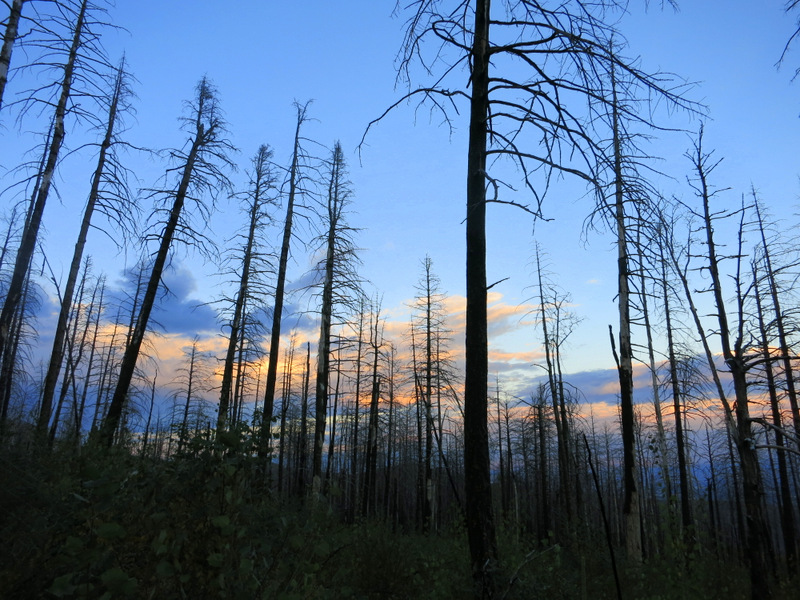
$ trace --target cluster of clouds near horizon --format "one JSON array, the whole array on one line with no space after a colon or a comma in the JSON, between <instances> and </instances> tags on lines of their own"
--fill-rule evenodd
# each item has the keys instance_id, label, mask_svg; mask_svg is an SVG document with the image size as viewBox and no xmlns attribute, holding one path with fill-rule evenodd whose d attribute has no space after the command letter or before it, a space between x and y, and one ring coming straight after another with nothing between
<instances>
[{"instance_id":1,"label":"cluster of clouds near horizon","mask_svg":"<svg viewBox=\"0 0 800 600\"><path fill-rule=\"evenodd\" d=\"M213 405L217 403L222 359L228 341L224 335L226 317L220 309L221 304L202 302L196 297L197 287L192 272L179 263L174 263L167 271L154 313L147 345L148 358L140 358L139 367L144 375L143 388L157 372L158 395L163 403L175 394L181 372L187 365L187 351L196 339L206 373L206 385L196 395ZM544 350L538 338L541 334L535 315L539 307L533 304L510 305L499 292L489 292L488 300L490 396L497 382L504 402L518 408L531 405L546 382ZM575 371L564 375L569 397L578 407L578 418L591 427L617 427L619 383L617 370L612 368ZM283 318L281 356L283 362L290 337L298 348L310 342L313 369L315 364L319 322L312 309L294 302L291 293ZM465 301L464 296L444 296L441 303L443 329L446 333L447 349L459 382L463 380L464 355ZM384 340L397 348L396 364L406 368L412 363L408 344L413 298L402 305L381 309L382 329ZM115 306L123 306L130 302L130 294L136 282L136 275L128 269L107 289L103 327L108 339ZM646 422L653 423L653 394L650 368L643 364L634 364L634 391L639 413ZM689 408L689 419L697 428L708 419L717 423L721 416L719 401L712 393L695 400ZM44 331L51 331L50 321L55 322L58 306L49 297L42 309L40 321ZM520 344L515 338L521 334L528 338L528 350L506 350L505 341L512 349ZM670 413L671 394L662 392L662 405L666 414ZM50 336L40 336L37 352L49 347ZM293 371L301 373L303 360L296 360ZM271 318L268 310L259 315L263 319ZM267 348L269 339L265 336L262 346ZM251 391L258 384L251 380ZM263 386L264 367L260 372ZM256 397L252 395L246 400L252 402ZM657 367L664 370L663 360ZM281 361L279 374L284 368Z\"/></svg>"}]
</instances>

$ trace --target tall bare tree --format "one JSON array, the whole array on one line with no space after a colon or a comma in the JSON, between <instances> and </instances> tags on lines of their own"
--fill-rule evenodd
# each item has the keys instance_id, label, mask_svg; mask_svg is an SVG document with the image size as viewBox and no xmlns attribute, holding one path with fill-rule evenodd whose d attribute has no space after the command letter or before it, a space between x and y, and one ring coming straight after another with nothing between
<instances>
[{"instance_id":1,"label":"tall bare tree","mask_svg":"<svg viewBox=\"0 0 800 600\"><path fill-rule=\"evenodd\" d=\"M636 459L632 342L631 329L631 258L629 254L628 225L629 217L626 217L626 203L631 201L630 182L624 179L625 159L624 153L625 135L620 118L620 104L615 65L611 64L611 102L612 158L611 163L613 194L613 220L615 227L618 271L619 355L617 362L620 387L620 413L623 447L625 493L623 504L626 532L626 548L629 560L640 563L643 559L639 489L639 476Z\"/></svg>"},{"instance_id":2,"label":"tall bare tree","mask_svg":"<svg viewBox=\"0 0 800 600\"><path fill-rule=\"evenodd\" d=\"M225 138L225 122L220 112L215 87L204 77L196 86L196 94L192 102L188 104L189 115L183 118L185 125L189 130L188 151L176 150L172 153L177 165L172 171L180 172L180 179L175 187L152 191L154 196L163 200L169 207L164 212L166 219L158 222L164 226L155 237L158 247L151 269L147 285L130 339L127 344L120 368L117 384L102 426L97 436L100 443L111 447L124 408L139 353L147 328L173 241L176 237L187 244L200 244L205 241L202 235L182 213L187 199L194 202L194 210L205 214L200 215L207 223L210 209L203 201L204 195L212 198L230 188L230 183L224 171L233 167L229 157L233 147Z\"/></svg>"},{"instance_id":3,"label":"tall bare tree","mask_svg":"<svg viewBox=\"0 0 800 600\"><path fill-rule=\"evenodd\" d=\"M331 330L337 307L349 306L352 301L351 294L361 291L355 269L357 262L356 250L352 240L353 230L346 221L348 207L352 201L352 191L341 145L336 141L328 165L328 185L324 203L320 207L322 225L318 243L325 257L317 266L321 276L320 332L319 336L316 381L315 429L312 467L313 477L312 486L315 493L321 492L322 457L328 401L328 389L330 374Z\"/></svg>"},{"instance_id":4,"label":"tall bare tree","mask_svg":"<svg viewBox=\"0 0 800 600\"><path fill-rule=\"evenodd\" d=\"M108 115L102 140L99 146L97 165L92 178L90 190L69 270L62 294L62 301L58 318L40 406L38 427L44 430L49 420L58 377L62 366L64 345L68 318L72 305L76 282L94 212L96 207L109 216L110 220L130 229L135 221L137 207L127 187L126 173L119 161L114 148L119 142L117 132L122 113L129 109L128 99L129 93L124 58L118 67L108 105Z\"/></svg>"},{"instance_id":5,"label":"tall bare tree","mask_svg":"<svg viewBox=\"0 0 800 600\"><path fill-rule=\"evenodd\" d=\"M194 336L189 346L183 348L182 364L176 372L176 376L172 383L173 391L171 397L174 403L174 407L180 417L177 422L173 421L173 426L177 425L178 439L177 450L179 454L191 437L190 432L190 421L193 417L196 422L197 416L203 413L203 394L209 390L209 381L208 354L200 349L200 342L198 337ZM173 419L178 416L174 414Z\"/></svg>"},{"instance_id":6,"label":"tall bare tree","mask_svg":"<svg viewBox=\"0 0 800 600\"><path fill-rule=\"evenodd\" d=\"M765 271L766 285L774 314L777 337L781 362L783 367L785 383L795 432L800 433L800 404L798 403L794 368L790 349L786 310L782 305L780 297L780 286L777 275L780 269L773 266L773 252L770 248L774 245L768 240L760 201L753 191L753 198L760 239Z\"/></svg>"},{"instance_id":7,"label":"tall bare tree","mask_svg":"<svg viewBox=\"0 0 800 600\"><path fill-rule=\"evenodd\" d=\"M369 345L372 352L372 363L370 371L370 398L364 466L364 476L362 482L362 514L366 515L376 512L377 473L378 455L379 404L381 393L381 380L380 365L382 354L382 348L385 342L380 314L381 310L380 299L375 299L372 303L369 327L370 334Z\"/></svg>"},{"instance_id":8,"label":"tall bare tree","mask_svg":"<svg viewBox=\"0 0 800 600\"><path fill-rule=\"evenodd\" d=\"M735 402L732 408L735 419L735 426L730 432L735 443L742 471L742 479L746 519L746 554L749 564L752 598L768 599L772 597L770 561L768 545L768 532L763 511L761 472L750 413L747 373L749 369L748 349L744 331L745 323L745 302L751 286L744 282L741 270L744 208L739 211L738 247L734 255L737 266L734 277L736 298L734 309L735 329L731 326L724 296L720 271L721 258L714 236L714 221L722 217L736 215L723 210L721 214L711 210L711 201L718 191L709 183L709 177L720 162L703 150L703 133L702 128L692 151L686 154L692 162L694 173L692 185L701 204L702 231L708 259L706 268L710 279L710 290L713 294L716 320L716 330L726 367L732 379L735 396Z\"/></svg>"},{"instance_id":9,"label":"tall bare tree","mask_svg":"<svg viewBox=\"0 0 800 600\"><path fill-rule=\"evenodd\" d=\"M304 192L303 183L304 176L302 172L305 155L302 145L301 128L308 118L307 113L309 103L303 104L295 103L296 115L296 124L292 156L287 182L286 209L281 247L279 258L274 300L267 373L265 386L260 445L262 454L267 450L270 438L270 427L274 403L280 347L280 341L287 268L293 232L293 225L298 197Z\"/></svg>"},{"instance_id":10,"label":"tall bare tree","mask_svg":"<svg viewBox=\"0 0 800 600\"><path fill-rule=\"evenodd\" d=\"M433 272L433 260L427 255L421 262L422 272L415 286L416 291L415 298L411 305L411 342L414 347L412 352L413 362L412 367L415 386L415 394L421 407L421 424L424 443L423 462L419 467L421 473L420 484L422 499L422 529L428 531L433 525L437 500L437 482L434 477L434 441L441 464L452 477L442 443L442 395L447 393L449 363L448 338L449 332L445 326L445 295L442 291L440 278Z\"/></svg>"},{"instance_id":11,"label":"tall bare tree","mask_svg":"<svg viewBox=\"0 0 800 600\"><path fill-rule=\"evenodd\" d=\"M99 53L96 43L95 34L86 27L87 15L97 8L88 0L82 0L74 12L65 9L64 14L75 19L67 25L71 33L69 48L61 66L62 76L57 85L57 95L55 101L49 100L48 104L54 105L52 132L46 145L42 169L38 176L36 192L30 208L16 257L14 269L6 292L6 296L0 316L0 352L5 351L11 324L19 304L25 280L36 246L45 206L51 190L53 177L55 173L66 134L66 119L71 110L76 110L70 103L75 79L89 76L91 72L80 73L86 59L81 54L81 49L87 46ZM36 98L32 94L29 102L44 101ZM102 54L98 54L99 62L103 62Z\"/></svg>"},{"instance_id":12,"label":"tall bare tree","mask_svg":"<svg viewBox=\"0 0 800 600\"><path fill-rule=\"evenodd\" d=\"M250 293L250 288L254 265L262 261L264 257L257 253L257 233L263 226L267 217L265 207L271 200L269 194L274 185L274 178L271 172L271 164L272 152L267 146L261 145L253 159L249 196L249 221L248 230L243 249L239 285L234 301L234 309L230 324L227 349L224 361L217 424L217 432L221 431L225 428L230 402L232 397L233 371L237 347L243 346L242 331L245 316L244 311L245 303Z\"/></svg>"},{"instance_id":13,"label":"tall bare tree","mask_svg":"<svg viewBox=\"0 0 800 600\"><path fill-rule=\"evenodd\" d=\"M774 360L771 352L764 310L762 304L757 261L753 261L754 296L756 301L757 317L763 360L763 371L766 377L767 391L770 402L771 421L775 429L775 444L777 452L778 472L776 486L779 496L779 511L782 537L789 567L794 568L796 561L796 537L794 519L794 506L788 472L787 447L778 396L778 390L773 366Z\"/></svg>"},{"instance_id":14,"label":"tall bare tree","mask_svg":"<svg viewBox=\"0 0 800 600\"><path fill-rule=\"evenodd\" d=\"M426 101L450 123L455 111L449 110L465 100L469 106L466 201L466 298L466 372L464 402L466 493L466 519L476 597L488 597L494 594L497 557L492 504L487 419L488 362L486 244L486 203L495 202L521 206L536 216L541 213L541 202L555 172L572 174L594 185L599 155L603 154L580 111L612 101L601 81L609 73L612 65L641 86L641 90L683 105L682 100L663 85L663 81L649 76L610 50L610 39L621 37L605 19L608 12L623 3L548 2L543 0L523 0L502 5L502 15L492 17L490 0L459 1L419 0L412 2L400 63L400 77L416 81L416 64L433 82L416 86L389 110L413 97ZM505 157L517 165L525 186L536 202L533 209L499 197L503 183L487 173L487 160ZM462 69L469 69L466 90L458 79ZM579 107L566 105L568 98L577 99Z\"/></svg>"},{"instance_id":15,"label":"tall bare tree","mask_svg":"<svg viewBox=\"0 0 800 600\"><path fill-rule=\"evenodd\" d=\"M693 522L692 517L685 439L683 423L684 419L683 396L680 384L676 351L675 329L673 325L673 313L671 305L672 292L667 274L671 272L665 256L665 247L674 248L672 228L662 226L658 228L660 234L657 243L661 274L661 297L664 314L667 343L670 387L673 399L673 413L675 425L675 434L679 473L679 483L681 498L681 520L686 536Z\"/></svg>"},{"instance_id":16,"label":"tall bare tree","mask_svg":"<svg viewBox=\"0 0 800 600\"><path fill-rule=\"evenodd\" d=\"M546 290L542 260L541 248L537 245L535 254L537 295L536 299L539 309L538 319L542 328L547 386L550 396L556 433L560 494L568 532L571 531L575 514L572 490L573 470L572 446L573 446L570 422L567 416L563 382L557 365L560 347L563 342L559 334L562 320L560 306L566 299L553 290ZM542 425L543 410L539 414L541 429Z\"/></svg>"}]
</instances>

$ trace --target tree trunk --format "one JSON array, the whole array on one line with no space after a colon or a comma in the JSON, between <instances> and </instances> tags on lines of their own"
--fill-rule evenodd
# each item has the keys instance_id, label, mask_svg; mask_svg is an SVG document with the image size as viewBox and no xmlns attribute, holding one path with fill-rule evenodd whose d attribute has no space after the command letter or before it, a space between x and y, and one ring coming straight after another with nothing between
<instances>
[{"instance_id":1,"label":"tree trunk","mask_svg":"<svg viewBox=\"0 0 800 600\"><path fill-rule=\"evenodd\" d=\"M80 446L81 440L80 441L82 427L86 406L86 400L88 395L94 363L94 357L98 350L97 344L100 326L100 322L104 306L105 283L103 277L98 284L100 287L100 296L97 309L92 340L87 364L87 368L84 380L80 404L75 424L75 431L76 445Z\"/></svg>"},{"instance_id":2,"label":"tree trunk","mask_svg":"<svg viewBox=\"0 0 800 600\"><path fill-rule=\"evenodd\" d=\"M464 454L466 509L466 524L476 598L492 598L496 587L495 574L497 559L497 549L491 490L487 403L488 377L487 285L486 272L486 166L489 105L489 74L490 52L489 40L490 0L476 0L473 45L470 53L472 61L467 177L466 235L467 254L466 261L466 373L464 397Z\"/></svg>"},{"instance_id":3,"label":"tree trunk","mask_svg":"<svg viewBox=\"0 0 800 600\"><path fill-rule=\"evenodd\" d=\"M291 397L292 374L294 359L295 345L293 338L285 356L285 365L283 377L283 387L281 407L279 442L278 465L278 496L280 497L283 492L284 468L286 442L285 435L288 409Z\"/></svg>"},{"instance_id":4,"label":"tree trunk","mask_svg":"<svg viewBox=\"0 0 800 600\"><path fill-rule=\"evenodd\" d=\"M259 214L264 200L263 195L268 184L267 171L271 154L268 148L262 144L253 160L254 168L254 177L248 234L244 249L243 266L234 308L234 314L230 324L230 332L223 370L217 425L217 433L225 428L228 409L230 401L233 377L233 369L236 350L243 324L244 307L248 292L253 248L257 229L259 224Z\"/></svg>"},{"instance_id":5,"label":"tree trunk","mask_svg":"<svg viewBox=\"0 0 800 600\"><path fill-rule=\"evenodd\" d=\"M542 324L543 338L548 383L553 411L553 417L556 430L559 483L560 493L563 500L567 531L571 531L573 518L572 501L572 495L570 491L570 484L571 462L569 448L569 438L568 425L562 417L559 385L557 370L554 364L554 354L558 341L552 339L548 325L547 304L544 294L540 248L537 245L536 254L536 262L540 312L540 319ZM550 527L549 518L546 528Z\"/></svg>"},{"instance_id":6,"label":"tree trunk","mask_svg":"<svg viewBox=\"0 0 800 600\"><path fill-rule=\"evenodd\" d=\"M667 451L666 436L664 427L658 378L648 300L648 295L646 287L645 271L642 267L640 271L640 282L641 288L640 295L643 318L647 341L649 368L651 375L651 385L653 393L653 403L656 422L657 440L657 445L659 457L659 464L661 476L664 482L666 494L668 499L672 497L672 485L669 470L669 459ZM641 240L637 239L637 245L641 246ZM637 238L641 231L637 230Z\"/></svg>"},{"instance_id":7,"label":"tree trunk","mask_svg":"<svg viewBox=\"0 0 800 600\"><path fill-rule=\"evenodd\" d=\"M68 330L71 325L71 333L68 339L65 335L63 342L67 349L67 364L61 384L61 388L57 405L53 420L49 430L48 443L51 447L54 443L59 424L64 402L69 390L68 384L71 376L77 368L79 359L74 357L78 327L82 308L86 279L88 275L89 265L89 260L87 260L84 269L77 295L77 308L71 316L71 323L64 324ZM78 347L78 354L82 349Z\"/></svg>"},{"instance_id":8,"label":"tree trunk","mask_svg":"<svg viewBox=\"0 0 800 600\"><path fill-rule=\"evenodd\" d=\"M617 103L616 88L612 73L613 99L612 103L613 121L615 213L618 259L619 349L620 353L618 367L620 387L620 402L625 486L624 493L623 512L626 530L626 548L629 560L636 563L641 563L643 559L642 549L638 483L635 441L635 421L633 403L633 376L630 319L629 265L626 219L624 208L621 137Z\"/></svg>"},{"instance_id":9,"label":"tree trunk","mask_svg":"<svg viewBox=\"0 0 800 600\"><path fill-rule=\"evenodd\" d=\"M316 406L312 490L316 495L322 491L322 461L328 399L328 389L330 373L330 344L333 309L333 292L337 226L341 211L341 203L344 199L339 196L343 165L343 158L340 147L337 142L333 153L327 202L328 214L328 226L326 242L326 253L320 314L321 318L316 381Z\"/></svg>"},{"instance_id":10,"label":"tree trunk","mask_svg":"<svg viewBox=\"0 0 800 600\"><path fill-rule=\"evenodd\" d=\"M394 396L394 386L395 350L394 346L390 342L390 348L388 352L388 405L389 403L387 430L387 443L383 503L383 511L385 518L390 518L390 495L392 487L393 477L392 473L394 448L395 444L394 437L395 419Z\"/></svg>"},{"instance_id":11,"label":"tree trunk","mask_svg":"<svg viewBox=\"0 0 800 600\"><path fill-rule=\"evenodd\" d=\"M717 481L715 464L710 437L710 428L706 424L706 437L708 457L708 462L710 474L708 485L709 523L708 525L714 548L715 553L719 556L719 532L721 529L721 523L717 487Z\"/></svg>"},{"instance_id":12,"label":"tree trunk","mask_svg":"<svg viewBox=\"0 0 800 600\"><path fill-rule=\"evenodd\" d=\"M360 302L359 315L358 317L357 346L353 417L352 430L352 440L350 485L351 485L350 495L349 512L348 517L350 522L353 522L356 513L358 501L358 488L359 474L358 470L360 397L361 389L362 350L363 348L365 303L363 297Z\"/></svg>"},{"instance_id":13,"label":"tree trunk","mask_svg":"<svg viewBox=\"0 0 800 600\"><path fill-rule=\"evenodd\" d=\"M45 379L38 425L40 429L45 428L50 419L53 397L63 361L64 343L67 330L67 323L72 304L76 283L93 214L100 196L101 183L106 167L108 152L113 142L119 104L124 88L124 62L118 68L108 114L105 134L101 144L96 168L93 175L88 201L83 216L64 290L48 367Z\"/></svg>"},{"instance_id":14,"label":"tree trunk","mask_svg":"<svg viewBox=\"0 0 800 600\"><path fill-rule=\"evenodd\" d=\"M378 369L381 344L379 328L380 324L380 306L375 306L374 323L371 328L370 341L373 352L372 376L367 444L365 458L365 475L363 483L362 500L362 515L369 515L375 508L377 477L378 429L378 413L380 393L380 379Z\"/></svg>"},{"instance_id":15,"label":"tree trunk","mask_svg":"<svg viewBox=\"0 0 800 600\"><path fill-rule=\"evenodd\" d=\"M0 53L0 109L2 109L2 102L8 78L8 73L11 61L13 46L17 38L18 28L23 6L25 0L12 0L9 17L6 22L6 28Z\"/></svg>"},{"instance_id":16,"label":"tree trunk","mask_svg":"<svg viewBox=\"0 0 800 600\"><path fill-rule=\"evenodd\" d=\"M538 427L539 459L539 482L538 480L540 512L539 513L539 540L546 540L549 536L548 532L551 527L551 520L549 494L548 473L549 468L548 459L547 437L544 412L545 408L544 399L544 394L541 394L539 401L536 406L537 421Z\"/></svg>"},{"instance_id":17,"label":"tree trunk","mask_svg":"<svg viewBox=\"0 0 800 600\"><path fill-rule=\"evenodd\" d=\"M742 346L743 302L741 284L737 270L737 302L739 329L736 339L731 346L731 333L725 306L714 239L710 203L711 193L706 179L713 167L707 165L708 155L702 153L702 129L693 158L698 183L697 188L703 207L705 238L708 251L708 268L715 304L719 337L724 360L731 374L736 400L734 407L736 421L735 440L742 471L746 524L746 554L750 566L751 594L753 600L772 598L770 575L771 569L767 544L768 534L762 506L762 484L755 440L750 419L744 350ZM740 223L739 234L740 248L743 231ZM737 256L741 259L741 251Z\"/></svg>"},{"instance_id":18,"label":"tree trunk","mask_svg":"<svg viewBox=\"0 0 800 600\"><path fill-rule=\"evenodd\" d=\"M782 309L770 253L760 209L760 204L755 197L754 201L762 244L761 245L766 265L766 272L770 295L772 302L778 336L779 348L784 370L784 379L791 410L793 423L796 434L800 436L800 409L798 405L794 374L792 363L793 356L789 348L788 336L786 331L784 311Z\"/></svg>"},{"instance_id":19,"label":"tree trunk","mask_svg":"<svg viewBox=\"0 0 800 600\"><path fill-rule=\"evenodd\" d=\"M180 453L184 444L188 441L189 434L188 425L191 404L193 392L194 368L197 351L197 337L193 341L190 352L190 358L188 376L186 397L181 425L181 428L178 443L178 453Z\"/></svg>"},{"instance_id":20,"label":"tree trunk","mask_svg":"<svg viewBox=\"0 0 800 600\"><path fill-rule=\"evenodd\" d=\"M307 342L307 353L305 367L301 405L301 417L298 458L297 481L297 490L301 500L305 494L305 489L307 482L306 472L307 468L308 438L308 410L309 390L311 374L310 369L310 342Z\"/></svg>"},{"instance_id":21,"label":"tree trunk","mask_svg":"<svg viewBox=\"0 0 800 600\"><path fill-rule=\"evenodd\" d=\"M94 285L92 292L92 296L86 311L85 321L80 342L78 346L77 356L74 360L69 369L69 379L72 392L72 413L74 428L71 432L77 437L76 443L76 447L80 446L81 403L79 398L76 373L78 368L81 364L83 355L86 349L86 344L92 322L91 322L97 296L98 286ZM88 383L88 379L91 369L90 363L87 367L87 371L84 375L84 390ZM90 268L90 260L87 258L84 269L84 279L86 278ZM89 360L91 360L93 348L90 348L90 353ZM80 316L80 310L76 310L76 317ZM70 353L69 361L73 360ZM69 342L72 347L74 342Z\"/></svg>"},{"instance_id":22,"label":"tree trunk","mask_svg":"<svg viewBox=\"0 0 800 600\"><path fill-rule=\"evenodd\" d=\"M144 457L145 455L149 439L152 418L155 402L156 389L157 371L153 378L150 392L148 413L145 430L143 434L140 456ZM154 457L158 457L157 453Z\"/></svg>"},{"instance_id":23,"label":"tree trunk","mask_svg":"<svg viewBox=\"0 0 800 600\"><path fill-rule=\"evenodd\" d=\"M327 493L333 473L334 454L336 439L336 432L338 409L340 394L340 387L342 371L341 352L341 342L337 348L336 371L336 381L333 394L334 398L333 410L331 417L331 425L329 439L326 469L325 480L323 487L324 493Z\"/></svg>"},{"instance_id":24,"label":"tree trunk","mask_svg":"<svg viewBox=\"0 0 800 600\"><path fill-rule=\"evenodd\" d=\"M270 431L277 375L277 366L279 355L282 315L284 299L286 274L291 242L295 202L298 191L299 178L300 144L300 129L306 118L307 104L303 106L296 104L297 118L292 160L289 177L289 190L284 227L275 292L267 376L265 385L264 404L261 433L261 455L268 451L270 440Z\"/></svg>"},{"instance_id":25,"label":"tree trunk","mask_svg":"<svg viewBox=\"0 0 800 600\"><path fill-rule=\"evenodd\" d=\"M778 491L779 509L782 536L787 559L790 570L794 568L796 561L796 541L793 502L789 482L784 435L782 429L782 419L773 368L773 358L770 352L769 340L762 305L757 273L754 269L755 295L759 328L761 339L761 350L764 361L764 367L773 425L775 426L778 468L778 484L775 489Z\"/></svg>"},{"instance_id":26,"label":"tree trunk","mask_svg":"<svg viewBox=\"0 0 800 600\"><path fill-rule=\"evenodd\" d=\"M433 437L434 424L432 415L433 361L432 287L431 274L431 262L429 258L425 261L425 286L426 290L425 301L425 386L424 390L425 418L425 491L423 527L424 533L431 530L434 512L434 485L432 471Z\"/></svg>"},{"instance_id":27,"label":"tree trunk","mask_svg":"<svg viewBox=\"0 0 800 600\"><path fill-rule=\"evenodd\" d=\"M100 380L97 387L97 395L95 403L95 408L92 421L91 432L95 432L104 418L106 409L105 402L107 383L114 368L113 363L115 344L120 322L121 311L119 309L115 318L111 336L104 359L102 361Z\"/></svg>"},{"instance_id":28,"label":"tree trunk","mask_svg":"<svg viewBox=\"0 0 800 600\"><path fill-rule=\"evenodd\" d=\"M499 377L496 381L495 395L495 399L497 423L497 430L498 440L497 444L499 464L500 502L502 523L506 522L508 515L508 506L507 487L505 459L503 449L503 436L500 403L500 394Z\"/></svg>"},{"instance_id":29,"label":"tree trunk","mask_svg":"<svg viewBox=\"0 0 800 600\"><path fill-rule=\"evenodd\" d=\"M182 177L176 192L166 225L160 237L159 246L152 268L136 322L122 360L117 384L101 429L98 435L98 440L101 444L110 447L121 418L141 346L148 326L150 314L153 308L172 242L189 189L198 155L208 142L206 136L214 137L211 131L213 124L207 131L203 121L203 103L214 99L205 96L210 92L207 82L204 78L199 87L197 112L194 121L195 130L190 149L182 169Z\"/></svg>"},{"instance_id":30,"label":"tree trunk","mask_svg":"<svg viewBox=\"0 0 800 600\"><path fill-rule=\"evenodd\" d=\"M0 316L0 352L5 352L11 324L19 303L26 276L34 253L45 205L49 195L51 185L66 132L64 123L71 91L75 66L81 41L88 0L82 0L75 26L67 62L64 66L64 71L59 98L55 108L52 137L46 152L47 158L41 176L41 183L24 229L14 268ZM37 427L40 434L45 434L50 415L48 411L47 420L39 419ZM5 376L11 377L10 373Z\"/></svg>"},{"instance_id":31,"label":"tree trunk","mask_svg":"<svg viewBox=\"0 0 800 600\"><path fill-rule=\"evenodd\" d=\"M675 426L675 432L679 471L679 482L681 498L681 520L685 536L689 533L692 524L691 503L683 426L683 412L681 400L682 396L679 382L673 335L672 318L670 304L666 265L661 248L661 265L662 299L664 307L665 325L667 334L668 354Z\"/></svg>"},{"instance_id":32,"label":"tree trunk","mask_svg":"<svg viewBox=\"0 0 800 600\"><path fill-rule=\"evenodd\" d=\"M0 362L0 393L3 399L0 415L0 432L2 432L6 422L10 405L13 388L13 372L15 368L25 320L25 315L30 289L30 277L26 276L21 299L19 303L17 313L11 323L11 334L7 341L8 347L2 355L2 362Z\"/></svg>"}]
</instances>

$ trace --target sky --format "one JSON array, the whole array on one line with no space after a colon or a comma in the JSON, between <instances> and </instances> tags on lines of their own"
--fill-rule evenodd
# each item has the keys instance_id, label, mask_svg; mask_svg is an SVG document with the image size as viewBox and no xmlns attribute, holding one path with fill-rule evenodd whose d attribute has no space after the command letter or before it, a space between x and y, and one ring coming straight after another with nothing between
<instances>
[{"instance_id":1,"label":"sky","mask_svg":"<svg viewBox=\"0 0 800 600\"><path fill-rule=\"evenodd\" d=\"M178 120L200 77L207 76L217 88L241 169L231 177L240 190L246 181L244 169L260 144L270 144L277 162L288 165L295 123L293 103L311 101L305 134L309 150L324 157L337 139L342 143L354 192L350 224L360 229L356 239L363 265L361 272L381 297L384 313L397 329L406 322L425 255L431 256L442 290L453 297L453 322L458 323L459 298L464 294L464 234L467 112L452 116L452 131L425 107L404 103L364 133L406 90L395 69L408 13L391 1L365 0L288 2L239 0L224 3L207 0L119 1L107 14L117 29L104 33L104 44L112 63L124 54L133 76L135 118L129 118L125 139L135 146L156 149L181 147L187 139ZM628 44L625 55L639 59L643 70L671 72L687 82L686 97L707 105L706 146L724 160L715 173L719 187L730 188L722 200L735 204L755 186L773 216L791 219L798 203L797 141L800 137L800 82L791 82L800 54L796 47L780 70L775 65L795 25L782 11L782 0L754 3L749 0L684 0L677 11L635 1L617 23ZM595 398L614 403L604 384L614 380L607 325L617 323L615 249L608 231L583 231L593 204L582 185L566 180L553 187L543 206L547 222L534 223L529 215L508 206L490 206L488 221L488 280L501 282L490 293L491 368L506 375L520 391L531 385L541 356L540 335L531 320L534 243L542 244L552 281L571 296L570 309L580 321L565 351L564 369ZM212 307L204 304L226 291L215 267L195 254L177 251L169 278L175 296L166 301L157 315L170 341L169 356L196 332L218 333ZM44 216L44 248L57 279L66 272L88 186L93 153L82 145L81 129L75 125L66 138L71 153L61 165L57 182L60 199L49 203ZM667 193L688 199L686 152L700 123L694 116L665 114L666 125L677 130L658 137L648 147L665 175L656 184ZM12 171L35 141L36 119L16 121L6 107L0 114L0 175L5 183L15 179ZM121 285L135 255L117 251L108 238L93 231L89 252L113 285ZM222 198L209 227L212 238L225 241L244 226L244 218L235 201ZM141 187L151 186L164 174L166 163L159 158L132 151L125 156ZM305 251L294 249L291 277L299 280L310 265ZM15 74L8 86L6 104L29 85L24 72ZM12 189L0 196L3 213L16 198ZM521 191L515 201L530 202Z\"/></svg>"}]
</instances>

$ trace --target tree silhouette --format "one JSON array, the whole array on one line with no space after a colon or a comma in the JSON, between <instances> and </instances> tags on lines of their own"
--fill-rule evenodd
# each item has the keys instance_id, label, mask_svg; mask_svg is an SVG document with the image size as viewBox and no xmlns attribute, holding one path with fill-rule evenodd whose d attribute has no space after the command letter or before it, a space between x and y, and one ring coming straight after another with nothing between
<instances>
[{"instance_id":1,"label":"tree silhouette","mask_svg":"<svg viewBox=\"0 0 800 600\"><path fill-rule=\"evenodd\" d=\"M195 210L203 213L204 221L208 222L209 206L203 203L203 194L212 198L231 187L223 169L233 167L228 156L234 147L224 138L225 124L220 113L215 89L207 79L203 78L197 85L195 99L188 105L189 115L183 119L190 133L188 152L172 151L178 166L174 169L181 175L176 187L152 191L155 197L163 198L169 205L161 232L155 236L158 248L131 336L126 346L115 390L102 426L97 437L100 444L111 446L125 404L142 342L145 334L173 241L176 237L186 244L197 245L203 241L203 235L182 216L186 199L193 200Z\"/></svg>"}]
</instances>

